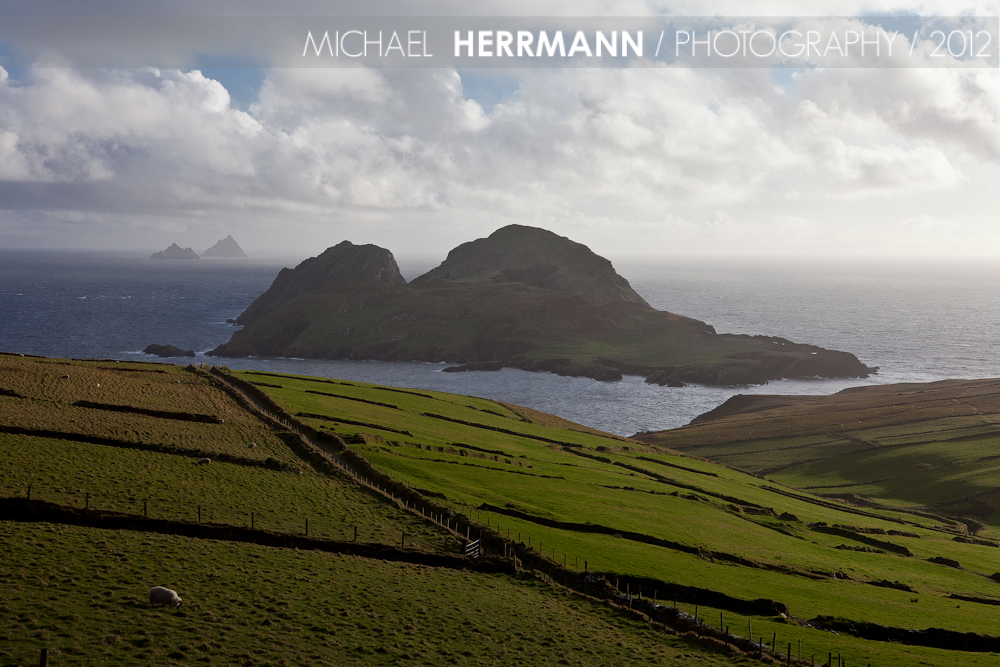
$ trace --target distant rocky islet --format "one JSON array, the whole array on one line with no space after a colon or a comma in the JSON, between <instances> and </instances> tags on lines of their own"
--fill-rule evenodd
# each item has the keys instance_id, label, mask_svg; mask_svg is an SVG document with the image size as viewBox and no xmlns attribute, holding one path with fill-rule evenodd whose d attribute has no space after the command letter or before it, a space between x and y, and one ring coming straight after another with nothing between
<instances>
[{"instance_id":1,"label":"distant rocky islet","mask_svg":"<svg viewBox=\"0 0 1000 667\"><path fill-rule=\"evenodd\" d=\"M193 251L192 247L182 248L175 243L173 243L166 249L152 254L150 257L151 260L195 260L200 259L199 255Z\"/></svg>"},{"instance_id":2,"label":"distant rocky islet","mask_svg":"<svg viewBox=\"0 0 1000 667\"><path fill-rule=\"evenodd\" d=\"M244 258L248 257L231 234L219 241L203 253L203 257L214 258ZM176 243L172 243L169 247L150 256L150 260L197 260L202 258L190 247L182 248ZM184 350L173 345L162 345L153 343L143 349L143 353L165 358L188 357L195 357L194 350Z\"/></svg>"},{"instance_id":3,"label":"distant rocky islet","mask_svg":"<svg viewBox=\"0 0 1000 667\"><path fill-rule=\"evenodd\" d=\"M172 243L167 249L152 254L149 259L188 260L198 259L202 257L211 258L247 258L248 256L230 234L209 248L200 256L190 247L182 248L176 243Z\"/></svg>"},{"instance_id":4,"label":"distant rocky islet","mask_svg":"<svg viewBox=\"0 0 1000 667\"><path fill-rule=\"evenodd\" d=\"M246 258L248 256L230 234L205 251L202 255L203 257L218 258Z\"/></svg>"}]
</instances>

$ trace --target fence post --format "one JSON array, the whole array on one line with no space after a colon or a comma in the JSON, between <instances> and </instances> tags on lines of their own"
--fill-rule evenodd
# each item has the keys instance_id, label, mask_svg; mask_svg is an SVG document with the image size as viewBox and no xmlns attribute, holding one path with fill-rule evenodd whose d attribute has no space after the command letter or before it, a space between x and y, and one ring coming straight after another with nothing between
<instances>
[{"instance_id":1,"label":"fence post","mask_svg":"<svg viewBox=\"0 0 1000 667\"><path fill-rule=\"evenodd\" d=\"M201 523L202 518L201 507L202 506L198 505L198 523Z\"/></svg>"},{"instance_id":2,"label":"fence post","mask_svg":"<svg viewBox=\"0 0 1000 667\"><path fill-rule=\"evenodd\" d=\"M401 539L401 547L402 549L405 545L405 532L402 532Z\"/></svg>"},{"instance_id":3,"label":"fence post","mask_svg":"<svg viewBox=\"0 0 1000 667\"><path fill-rule=\"evenodd\" d=\"M144 501L143 508L144 517L148 517L148 514L147 501Z\"/></svg>"},{"instance_id":4,"label":"fence post","mask_svg":"<svg viewBox=\"0 0 1000 667\"><path fill-rule=\"evenodd\" d=\"M29 484L28 486L27 493L27 500L30 501L31 499L31 495L32 485Z\"/></svg>"},{"instance_id":5,"label":"fence post","mask_svg":"<svg viewBox=\"0 0 1000 667\"><path fill-rule=\"evenodd\" d=\"M308 518L305 518L305 535L308 536L309 532L309 523Z\"/></svg>"},{"instance_id":6,"label":"fence post","mask_svg":"<svg viewBox=\"0 0 1000 667\"><path fill-rule=\"evenodd\" d=\"M792 645L790 641L788 644L787 661L789 666L791 663L791 647Z\"/></svg>"},{"instance_id":7,"label":"fence post","mask_svg":"<svg viewBox=\"0 0 1000 667\"><path fill-rule=\"evenodd\" d=\"M85 505L85 509L89 509L89 503L90 495L88 491L86 494Z\"/></svg>"},{"instance_id":8,"label":"fence post","mask_svg":"<svg viewBox=\"0 0 1000 667\"><path fill-rule=\"evenodd\" d=\"M357 540L357 527L355 524L354 529L354 538L353 540L356 544Z\"/></svg>"},{"instance_id":9,"label":"fence post","mask_svg":"<svg viewBox=\"0 0 1000 667\"><path fill-rule=\"evenodd\" d=\"M721 611L720 612L720 632L722 632L724 628L723 613L725 612Z\"/></svg>"},{"instance_id":10,"label":"fence post","mask_svg":"<svg viewBox=\"0 0 1000 667\"><path fill-rule=\"evenodd\" d=\"M255 513L253 512L251 512L251 529L253 530L255 526Z\"/></svg>"},{"instance_id":11,"label":"fence post","mask_svg":"<svg viewBox=\"0 0 1000 667\"><path fill-rule=\"evenodd\" d=\"M48 667L48 648L42 648L40 654L39 667Z\"/></svg>"},{"instance_id":12,"label":"fence post","mask_svg":"<svg viewBox=\"0 0 1000 667\"><path fill-rule=\"evenodd\" d=\"M773 633L772 642L772 653L776 653L776 633L777 632Z\"/></svg>"}]
</instances>

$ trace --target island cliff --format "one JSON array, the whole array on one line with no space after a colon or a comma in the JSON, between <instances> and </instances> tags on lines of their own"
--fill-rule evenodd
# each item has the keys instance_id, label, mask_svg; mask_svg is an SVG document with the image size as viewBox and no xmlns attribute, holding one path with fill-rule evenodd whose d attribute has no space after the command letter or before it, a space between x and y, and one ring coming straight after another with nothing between
<instances>
[{"instance_id":1,"label":"island cliff","mask_svg":"<svg viewBox=\"0 0 1000 667\"><path fill-rule=\"evenodd\" d=\"M623 374L645 375L647 382L678 387L689 382L722 385L760 384L772 379L795 377L866 377L874 371L852 355L772 337L720 334L704 322L652 308L609 263L585 246L545 230L511 224L484 238L456 247L440 266L406 284L390 251L372 245L356 246L346 241L291 269L282 269L271 286L236 321L245 328L209 354L224 357L269 356L427 361L466 364L469 370L489 370L504 366L605 380L619 380Z\"/></svg>"}]
</instances>

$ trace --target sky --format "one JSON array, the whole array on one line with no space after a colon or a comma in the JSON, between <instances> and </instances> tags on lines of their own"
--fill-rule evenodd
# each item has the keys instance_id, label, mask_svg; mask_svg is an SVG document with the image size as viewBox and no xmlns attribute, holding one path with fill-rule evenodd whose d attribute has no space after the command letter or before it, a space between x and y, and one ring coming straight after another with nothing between
<instances>
[{"instance_id":1,"label":"sky","mask_svg":"<svg viewBox=\"0 0 1000 667\"><path fill-rule=\"evenodd\" d=\"M885 256L996 257L1000 252L996 186L1000 176L1000 71L995 67L778 67L702 68L664 63L649 67L478 68L276 67L249 44L206 59L203 42L178 32L169 54L149 48L133 66L84 67L55 53L13 58L5 17L76 17L82 33L96 21L297 16L501 17L750 16L998 16L998 2L581 2L163 2L89 2L84 12L74 2L0 2L0 248L161 249L174 242L201 252L229 233L253 256L314 255L344 239L387 247L398 256L440 256L454 246L513 223L544 227L610 256ZM136 49L113 37L101 41L113 66L115 49Z\"/></svg>"}]
</instances>

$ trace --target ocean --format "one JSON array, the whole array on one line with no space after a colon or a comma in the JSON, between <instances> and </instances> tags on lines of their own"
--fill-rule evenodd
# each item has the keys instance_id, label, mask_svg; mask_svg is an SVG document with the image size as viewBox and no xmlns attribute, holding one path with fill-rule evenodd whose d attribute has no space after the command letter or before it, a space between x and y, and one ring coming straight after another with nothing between
<instances>
[{"instance_id":1,"label":"ocean","mask_svg":"<svg viewBox=\"0 0 1000 667\"><path fill-rule=\"evenodd\" d=\"M280 269L297 261L251 259L247 260L150 261L147 253L0 250L0 350L57 357L160 361L140 351L150 343L171 344L198 352L195 361L252 369L312 375L474 395L532 407L620 435L680 426L738 393L829 394L854 385L1000 376L1000 268L986 261L900 260L816 260L680 258L614 261L615 267L652 306L709 322L720 332L772 335L854 353L864 364L881 367L878 374L866 380L786 380L755 387L657 387L631 375L613 383L505 369L499 372L442 373L443 364L289 359L221 360L202 355L227 340L235 329L224 320L236 317L269 286ZM432 266L400 261L404 276L410 279Z\"/></svg>"}]
</instances>

